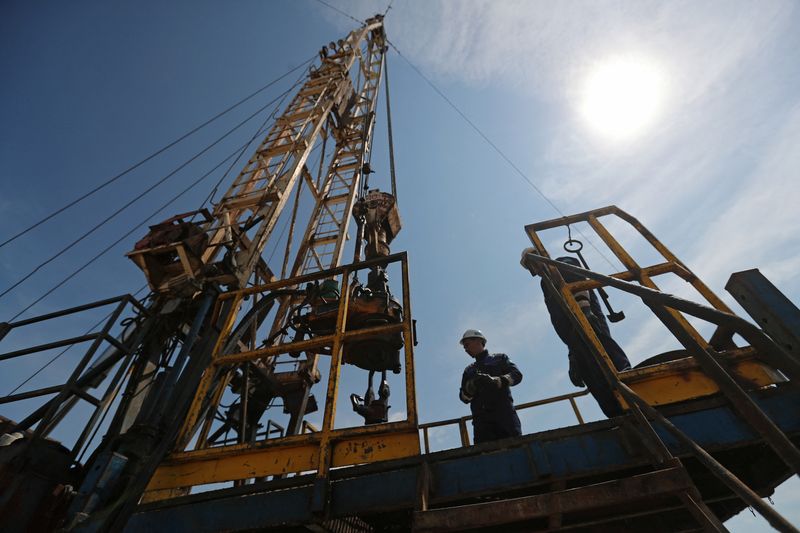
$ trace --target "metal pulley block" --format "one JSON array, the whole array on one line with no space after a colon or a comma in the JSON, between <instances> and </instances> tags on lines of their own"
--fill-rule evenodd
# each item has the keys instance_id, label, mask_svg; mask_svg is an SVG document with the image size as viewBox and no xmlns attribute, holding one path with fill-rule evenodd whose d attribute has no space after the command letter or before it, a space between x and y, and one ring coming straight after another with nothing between
<instances>
[{"instance_id":1,"label":"metal pulley block","mask_svg":"<svg viewBox=\"0 0 800 533\"><path fill-rule=\"evenodd\" d=\"M208 245L209 239L201 224L190 220L197 215L202 215L205 223L211 220L211 215L206 209L177 215L150 227L148 233L135 244L134 250L126 254L144 273L151 289L155 292L167 292L180 293L183 285L188 284L190 293L196 291L198 286L197 279L202 276L204 265L202 257Z\"/></svg>"},{"instance_id":2,"label":"metal pulley block","mask_svg":"<svg viewBox=\"0 0 800 533\"><path fill-rule=\"evenodd\" d=\"M365 256L366 260L378 257L387 257L390 253L389 245L399 232L402 226L395 198L390 194L375 189L370 191L353 206L353 215L359 222L364 224L364 238L367 242Z\"/></svg>"},{"instance_id":3,"label":"metal pulley block","mask_svg":"<svg viewBox=\"0 0 800 533\"><path fill-rule=\"evenodd\" d=\"M385 276L381 269L380 275L371 274L370 279L374 281L366 287L357 282L352 285L347 315L347 327L349 331L402 322L403 318L402 305L388 293ZM343 346L343 362L366 370L381 371L390 370L396 373L400 372L400 350L404 344L401 332L377 334L345 342ZM308 312L294 316L291 326L302 336L315 336L332 334L335 329L339 303L339 291L333 279L320 285L313 285L307 290L311 292L308 300L309 308Z\"/></svg>"}]
</instances>

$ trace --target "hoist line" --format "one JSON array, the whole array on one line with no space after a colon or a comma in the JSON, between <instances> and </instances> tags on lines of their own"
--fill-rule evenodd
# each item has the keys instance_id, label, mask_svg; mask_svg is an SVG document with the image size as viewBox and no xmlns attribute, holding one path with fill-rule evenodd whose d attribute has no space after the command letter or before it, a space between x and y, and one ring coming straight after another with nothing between
<instances>
[{"instance_id":1,"label":"hoist line","mask_svg":"<svg viewBox=\"0 0 800 533\"><path fill-rule=\"evenodd\" d=\"M84 264L48 290L41 296L32 302L8 321L14 321L24 313L48 296L113 248L143 226L154 217L164 210L175 201L204 180L215 171L221 167L238 153L241 147L237 147L235 151L229 155L209 171L196 180L179 193L173 197L142 221L126 233L121 237L105 248Z\"/></svg>"},{"instance_id":2,"label":"hoist line","mask_svg":"<svg viewBox=\"0 0 800 533\"><path fill-rule=\"evenodd\" d=\"M359 20L351 15L334 6L323 0L315 0L319 3L325 5L325 6L354 21L363 26L364 22Z\"/></svg>"},{"instance_id":3,"label":"hoist line","mask_svg":"<svg viewBox=\"0 0 800 533\"><path fill-rule=\"evenodd\" d=\"M300 179L295 193L295 197L292 208L289 230L285 247L284 255L281 268L280 279L285 279L288 266L296 221L304 179ZM323 160L325 156L325 141L323 138L322 150L320 157L320 161L319 165L321 170ZM317 174L321 174L321 171ZM309 189L311 188L309 184Z\"/></svg>"},{"instance_id":4,"label":"hoist line","mask_svg":"<svg viewBox=\"0 0 800 533\"><path fill-rule=\"evenodd\" d=\"M534 191L562 217L566 218L566 214L503 152L471 119L426 76L387 38L386 41L409 66L471 127L518 175L521 179L534 189ZM584 238L589 244L612 268L616 268L609 258L585 235L581 232L579 228L575 228Z\"/></svg>"},{"instance_id":5,"label":"hoist line","mask_svg":"<svg viewBox=\"0 0 800 533\"><path fill-rule=\"evenodd\" d=\"M0 299L32 276L43 267L62 255L96 231L109 221L159 186L166 182L180 171L214 147L227 137L278 100L283 94L272 100L247 117L192 157L142 192L89 230L52 256L38 265L31 271L13 284L0 293ZM292 91L295 87L291 87L286 92ZM224 160L227 161L233 154Z\"/></svg>"},{"instance_id":6,"label":"hoist line","mask_svg":"<svg viewBox=\"0 0 800 533\"><path fill-rule=\"evenodd\" d=\"M284 220L282 228L280 234L276 240L271 253L266 261L267 266L274 256L285 233L290 221L288 218ZM297 185L299 191L302 182Z\"/></svg>"},{"instance_id":7,"label":"hoist line","mask_svg":"<svg viewBox=\"0 0 800 533\"><path fill-rule=\"evenodd\" d=\"M391 189L396 203L397 203L397 194L396 181L395 162L393 144L393 135L391 114L388 67L388 54L383 54L384 65L385 95L386 103L387 125L388 146L390 170Z\"/></svg>"},{"instance_id":8,"label":"hoist line","mask_svg":"<svg viewBox=\"0 0 800 533\"><path fill-rule=\"evenodd\" d=\"M171 142L119 173L74 200L63 206L4 241L0 244L0 248L10 243L63 212L108 186L179 143L187 138L262 92L295 71L312 62L317 56L313 56L302 63L292 68L284 74L268 83L254 92L235 103Z\"/></svg>"},{"instance_id":9,"label":"hoist line","mask_svg":"<svg viewBox=\"0 0 800 533\"><path fill-rule=\"evenodd\" d=\"M525 182L529 185L558 213L562 216L566 216L556 204L550 200L536 184L530 180L514 162L467 116L426 76L407 58L405 57L393 43L387 39L387 42L410 67L460 116L484 141L508 163Z\"/></svg>"},{"instance_id":10,"label":"hoist line","mask_svg":"<svg viewBox=\"0 0 800 533\"><path fill-rule=\"evenodd\" d=\"M68 346L43 365L15 388L6 394L3 398L6 398L12 395L49 366L68 351L77 345L73 344ZM112 310L99 321L84 332L83 336L90 334L93 330L102 324L111 317L115 310ZM130 296L135 297L145 289L148 287L146 283Z\"/></svg>"}]
</instances>

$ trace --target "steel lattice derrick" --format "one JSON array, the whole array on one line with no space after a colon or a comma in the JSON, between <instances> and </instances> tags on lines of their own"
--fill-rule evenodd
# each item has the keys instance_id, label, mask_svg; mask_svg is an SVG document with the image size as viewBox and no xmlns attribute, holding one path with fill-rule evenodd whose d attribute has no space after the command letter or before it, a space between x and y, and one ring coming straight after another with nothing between
<instances>
[{"instance_id":1,"label":"steel lattice derrick","mask_svg":"<svg viewBox=\"0 0 800 533\"><path fill-rule=\"evenodd\" d=\"M244 226L252 225L248 220L263 217L253 243L266 242L291 191L288 180L277 176L263 188L270 175L279 176L269 165L281 165L286 169L291 165L292 183L298 178L304 179L314 201L305 230L296 247L297 251L287 278L329 269L340 264L347 235L351 210L361 185L364 166L370 153L376 107L386 48L382 25L379 19L374 19L339 43L334 54L323 58L323 66L312 74L236 180L218 205L214 215L218 230L213 239L229 241L238 225L227 223L236 217L245 220ZM208 412L190 427L184 429L178 448L186 445L197 430L201 429L197 447L206 448L212 415L230 381L230 376L239 367L233 367L215 380ZM320 159L320 172L315 183L305 163L320 134L324 142L334 140L335 145L323 174L324 152ZM284 326L288 312L302 297L282 296L273 318L270 337ZM298 412L292 412L287 434L294 434L301 423L311 383L307 383ZM253 323L253 332L241 346L253 343L256 329L269 313L272 303L267 301L269 307L262 307L248 318ZM246 260L258 261L260 254L250 255L252 248L244 245L239 253L250 259L240 260L240 286L246 281ZM258 366L258 373L272 375L275 371L272 357L250 364ZM309 353L306 361L300 361L296 373L316 366L316 357ZM279 198L271 198L270 193L282 184L286 184ZM330 87L331 99L323 104L321 100L325 87ZM293 151L288 146L298 138L303 138L302 145ZM293 118L298 113L304 117L302 125L294 125ZM243 410L247 409L246 393L239 400ZM272 140L290 139L275 146L268 148ZM322 107L327 109L312 121L313 113ZM304 127L313 135L298 137ZM247 433L249 427L236 428L237 433ZM279 150L287 150L281 159L277 158ZM270 153L278 163L267 162ZM292 247L287 244L286 261ZM252 204L242 203L253 199L259 200ZM323 82L324 76L334 81ZM249 370L242 369L242 374L247 375ZM217 419L225 417L217 412Z\"/></svg>"},{"instance_id":2,"label":"steel lattice derrick","mask_svg":"<svg viewBox=\"0 0 800 533\"><path fill-rule=\"evenodd\" d=\"M349 124L340 130L334 130L334 136L338 137L334 154L321 189L316 196L317 200L291 271L291 277L331 268L340 263L352 209L363 175L363 169L371 149L375 110L383 63L383 42L373 39L362 64L365 69L364 83L357 97Z\"/></svg>"},{"instance_id":3,"label":"steel lattice derrick","mask_svg":"<svg viewBox=\"0 0 800 533\"><path fill-rule=\"evenodd\" d=\"M370 40L362 62L363 83L354 103L347 123L332 131L336 144L327 172L319 187L315 189L308 180L316 202L289 275L290 278L330 269L340 265L342 257L353 205L361 186L365 165L368 160L372 145L375 111L384 61L385 44L381 33ZM311 385L307 383L304 388L297 412L292 412L286 434L297 434L300 430ZM288 297L283 299L277 311L271 330L272 335L284 326L289 309L298 303L300 297ZM306 367L316 368L317 356L307 352Z\"/></svg>"},{"instance_id":4,"label":"steel lattice derrick","mask_svg":"<svg viewBox=\"0 0 800 533\"><path fill-rule=\"evenodd\" d=\"M363 92L356 93L352 78L369 78L372 67L364 65L366 58L373 59L375 46L384 51L383 25L380 17L368 21L322 55L321 66L310 71L307 79L275 122L261 144L203 224L192 226L179 215L181 227L191 227L190 237L203 245L196 257L187 257L185 240L161 246L178 255L184 274L169 273L150 286L159 294L154 312L162 317L160 333L147 339L155 362L165 346L171 346L173 338L183 338L179 352L164 371L163 382L153 394L146 394L150 409L137 415L137 421L128 432L107 444L89 467L106 468L110 449L127 460L126 470L130 475L114 482L112 492L121 496L95 512L91 512L92 497L108 489L88 485L82 489L87 497L76 501L69 513L77 522L92 514L86 521L99 530L119 528L131 513L158 464L174 449L184 449L186 435L195 433L197 426L187 428L185 424L193 396L201 383L213 382L214 400L220 399L230 376L211 367L210 362L222 325L211 316L222 284L243 288L254 274L262 276L266 266L261 255L300 177L307 171L306 164L318 140L331 137L358 104ZM159 254L159 246L151 243L144 251L137 249L132 255L140 256L140 265L148 276L146 253ZM219 276L204 269L221 258L221 251L228 253L223 262L229 269ZM225 316L234 316L242 301L223 302ZM251 344L255 337L255 327L252 333L242 337L241 345ZM171 290L187 276L191 283L180 286L190 290ZM207 413L217 408L206 403L201 409ZM207 241L198 236L198 226ZM237 345L229 351L240 351Z\"/></svg>"},{"instance_id":5,"label":"steel lattice derrick","mask_svg":"<svg viewBox=\"0 0 800 533\"><path fill-rule=\"evenodd\" d=\"M206 264L218 254L223 243L234 241L235 257L234 269L239 286L244 286L254 270L297 181L316 142L333 112L344 111L353 94L353 86L349 73L358 60L363 60L361 46L382 31L382 21L372 20L360 28L351 32L339 45L334 53L323 58L321 66L310 74L309 78L291 101L281 116L276 119L273 127L217 205L212 215L213 219L205 230L211 237L209 246L202 258ZM255 230L252 237L247 237L240 229L253 224Z\"/></svg>"}]
</instances>

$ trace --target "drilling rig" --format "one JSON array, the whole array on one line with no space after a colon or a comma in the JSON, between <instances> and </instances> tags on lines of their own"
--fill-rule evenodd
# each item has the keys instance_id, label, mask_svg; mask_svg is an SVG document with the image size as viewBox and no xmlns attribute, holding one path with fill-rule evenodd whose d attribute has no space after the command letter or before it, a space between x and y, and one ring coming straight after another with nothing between
<instances>
[{"instance_id":1,"label":"drilling rig","mask_svg":"<svg viewBox=\"0 0 800 533\"><path fill-rule=\"evenodd\" d=\"M381 15L376 16L338 41L321 48L318 61L221 199L208 209L179 214L151 227L127 255L142 271L152 292L146 303L122 296L113 320L130 307L135 311L118 337L108 327L55 398L20 423L8 428L7 434L28 435L46 451L26 446L4 462L6 505L25 497L25 486L35 469L30 466L49 455L52 463L45 474L52 486L75 487L61 518L41 509L61 505L59 494L30 505L20 527L54 527L55 523L76 531L121 530L137 503L189 492L189 485L232 480L238 483L317 469L317 499L325 500L325 478L331 466L384 458L390 394L387 372L399 374L405 367L407 418L390 437L403 445L388 452L388 457L419 454L413 393L412 330L405 254L391 254L390 244L401 228L392 167L391 194L369 187L372 142L387 47ZM121 364L125 369L102 399L92 398L97 408L73 451L42 440L88 390ZM176 473L167 458L178 455L207 458L258 450L267 440L278 466L232 466L224 473L209 471L190 481ZM352 409L365 420L356 452L353 435L333 429L340 364L351 364L368 373L366 394L350 394ZM281 273L272 272L261 255L282 215L286 218L292 208ZM100 417L110 409L115 391L120 393L105 437L83 465L72 464ZM320 358L331 360L325 404L320 406L310 389L321 380ZM304 229L295 233L302 187L313 200ZM353 262L341 268L351 217L356 224ZM390 290L391 270L402 276L402 304ZM306 422L304 416L323 408L322 428ZM264 415L274 413L277 399L288 422L281 424ZM100 358L90 363L102 342L111 343ZM319 166L310 168L313 152L317 151ZM378 396L373 389L374 374L379 374ZM8 325L3 334L20 325Z\"/></svg>"},{"instance_id":2,"label":"drilling rig","mask_svg":"<svg viewBox=\"0 0 800 533\"><path fill-rule=\"evenodd\" d=\"M111 308L95 332L0 354L1 361L89 342L89 346L63 385L8 394L0 404L51 397L18 422L0 417L0 517L6 531L255 531L447 531L473 529L612 531L726 531L721 522L750 505L780 531L797 531L760 499L800 469L800 408L798 346L800 311L757 271L734 274L727 288L761 327L739 318L638 221L614 205L526 226L531 245L521 263L552 295L623 411L619 416L585 424L576 402L587 390L515 406L519 409L569 401L579 425L471 446L466 418L418 424L414 377L415 323L411 314L408 256L390 248L401 227L394 168L383 18L379 15L320 51L318 59L224 195L212 207L179 214L150 227L126 255L144 274L151 294L142 301L129 294L0 325L0 341L25 327ZM575 294L597 289L608 306L606 286L637 296L684 347L621 371L614 368L594 317L579 304ZM586 223L625 268L608 276L590 270L583 257L569 264L552 260L541 232ZM370 186L371 158L379 90L385 80L389 139L388 192ZM633 227L665 261L651 266L639 264L600 220L612 216ZM653 277L673 273L696 289L708 304L697 304L660 292ZM51 437L79 404L91 406L78 436L69 447ZM458 426L462 447L431 453L428 431L448 425ZM281 244L280 219L288 229L279 273L263 257L267 243ZM364 393L342 390L342 367L351 365L367 379ZM712 323L715 332L706 340L684 314ZM351 415L358 423L336 424L340 397ZM350 223L355 223L351 262L344 261ZM322 401L311 392L316 384L325 385ZM625 317L608 307L611 323ZM404 393L391 399L390 381ZM735 334L750 344L737 347ZM308 418L321 412L316 426Z\"/></svg>"}]
</instances>

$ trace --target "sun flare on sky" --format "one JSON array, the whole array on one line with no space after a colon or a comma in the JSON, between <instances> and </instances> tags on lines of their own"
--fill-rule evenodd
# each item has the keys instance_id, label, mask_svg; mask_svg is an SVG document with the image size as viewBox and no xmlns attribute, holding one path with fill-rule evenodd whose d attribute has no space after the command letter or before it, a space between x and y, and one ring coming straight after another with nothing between
<instances>
[{"instance_id":1,"label":"sun flare on sky","mask_svg":"<svg viewBox=\"0 0 800 533\"><path fill-rule=\"evenodd\" d=\"M649 126L654 124L662 109L664 97L664 77L661 70L656 63L641 57L625 56L617 56L597 63L589 73L584 85L580 106L580 113L594 132L603 137L612 141L624 141L631 140L645 132Z\"/></svg>"}]
</instances>

